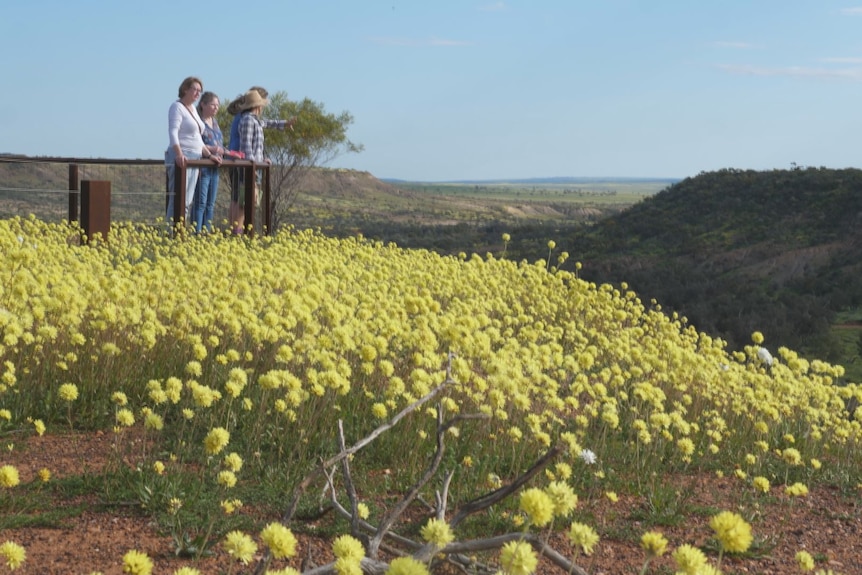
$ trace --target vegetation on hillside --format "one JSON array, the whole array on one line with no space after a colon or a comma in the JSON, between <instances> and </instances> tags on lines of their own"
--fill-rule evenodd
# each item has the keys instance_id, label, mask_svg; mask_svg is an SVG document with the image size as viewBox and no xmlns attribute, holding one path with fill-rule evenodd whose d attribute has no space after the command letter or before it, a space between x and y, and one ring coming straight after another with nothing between
<instances>
[{"instance_id":1,"label":"vegetation on hillside","mask_svg":"<svg viewBox=\"0 0 862 575\"><path fill-rule=\"evenodd\" d=\"M474 572L533 573L540 553L561 572L584 574L581 563L607 537L645 538L643 574L667 550L680 567L697 563L701 572L718 573L723 560L764 544L757 522L762 503L778 499L787 504L826 484L854 497L860 481L861 410L847 411L845 402L862 398L858 385L836 386L844 369L779 348L767 361L760 332L736 349L643 301L626 286L596 285L558 267L567 262L546 245L547 260L517 263L494 255L453 257L422 250L407 250L358 237L337 240L307 230L254 238L215 234L173 239L159 229L117 224L108 242L80 236L74 227L14 217L0 223L0 432L5 437L95 429L113 434L116 464L79 486L109 505L135 503L139 514L173 536L177 554L194 559L215 547L227 550L232 563L256 563L255 572L293 573L295 513L329 506L341 521L332 547L337 559L314 573L381 573L422 573L447 560ZM735 478L738 497L723 509L709 509L709 545L665 541L660 528L689 514L664 483L668 475L713 472ZM41 492L39 479L22 486L15 466L0 465L0 517L9 525L39 520L40 509L16 494ZM622 496L646 503L631 511L631 528L625 533L606 531L600 518L579 514L579 501ZM20 565L26 555L10 540L5 558ZM560 530L568 535L564 548L551 548L548 537ZM150 559L134 549L125 560L142 566ZM243 502L250 503L255 515L237 513ZM150 573L149 568L127 566L127 572ZM404 515L417 502L418 515Z\"/></svg>"},{"instance_id":2,"label":"vegetation on hillside","mask_svg":"<svg viewBox=\"0 0 862 575\"><path fill-rule=\"evenodd\" d=\"M744 344L754 328L763 331L775 345L784 345L840 363L859 354L856 344L847 348L830 329L839 312L852 319L862 304L862 170L798 169L763 172L725 169L688 178L618 214L571 235L565 243L573 255L584 262L582 276L598 282L627 282L642 298L656 300L686 316L699 329L726 338L732 346Z\"/></svg>"}]
</instances>

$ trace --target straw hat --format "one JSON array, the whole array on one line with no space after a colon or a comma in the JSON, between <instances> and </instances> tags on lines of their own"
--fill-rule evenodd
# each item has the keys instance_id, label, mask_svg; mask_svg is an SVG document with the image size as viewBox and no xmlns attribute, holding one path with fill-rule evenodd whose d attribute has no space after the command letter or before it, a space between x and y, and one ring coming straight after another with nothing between
<instances>
[{"instance_id":1,"label":"straw hat","mask_svg":"<svg viewBox=\"0 0 862 575\"><path fill-rule=\"evenodd\" d=\"M240 109L244 111L250 110L259 107L265 107L269 102L264 98L255 90L249 90L242 98L242 103Z\"/></svg>"}]
</instances>

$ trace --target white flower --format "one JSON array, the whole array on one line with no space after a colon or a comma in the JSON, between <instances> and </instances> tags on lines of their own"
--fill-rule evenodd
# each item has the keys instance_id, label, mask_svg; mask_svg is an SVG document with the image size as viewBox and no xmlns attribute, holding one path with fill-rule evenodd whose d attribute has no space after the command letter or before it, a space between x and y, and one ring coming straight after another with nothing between
<instances>
[{"instance_id":1,"label":"white flower","mask_svg":"<svg viewBox=\"0 0 862 575\"><path fill-rule=\"evenodd\" d=\"M597 457L595 453L588 449L584 449L579 453L579 457L585 464L590 465L595 464L597 460Z\"/></svg>"}]
</instances>

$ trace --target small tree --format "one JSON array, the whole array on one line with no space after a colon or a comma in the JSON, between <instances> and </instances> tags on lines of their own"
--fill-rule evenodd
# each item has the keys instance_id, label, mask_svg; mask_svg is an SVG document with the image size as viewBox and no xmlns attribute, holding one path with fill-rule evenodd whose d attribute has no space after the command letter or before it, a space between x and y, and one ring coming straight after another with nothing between
<instances>
[{"instance_id":1,"label":"small tree","mask_svg":"<svg viewBox=\"0 0 862 575\"><path fill-rule=\"evenodd\" d=\"M265 139L265 153L273 162L270 170L271 186L271 223L274 232L287 218L287 214L295 202L300 192L302 179L311 168L325 165L344 153L354 153L362 151L363 147L350 141L347 137L347 129L354 119L347 111L336 114L326 112L323 105L307 98L300 101L289 101L286 93L281 91L269 96L269 103L263 113L263 118L272 120L296 118L292 130L267 129ZM227 112L228 101L219 110L219 122L227 137L233 117Z\"/></svg>"}]
</instances>

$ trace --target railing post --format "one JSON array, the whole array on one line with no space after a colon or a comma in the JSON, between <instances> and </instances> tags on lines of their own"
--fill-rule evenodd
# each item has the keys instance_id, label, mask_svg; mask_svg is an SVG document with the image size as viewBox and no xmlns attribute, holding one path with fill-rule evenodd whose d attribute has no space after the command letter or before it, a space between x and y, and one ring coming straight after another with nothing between
<instances>
[{"instance_id":1,"label":"railing post","mask_svg":"<svg viewBox=\"0 0 862 575\"><path fill-rule=\"evenodd\" d=\"M101 235L103 240L107 240L110 227L111 181L96 181L84 180L82 184L81 197L81 225L89 242L96 233Z\"/></svg>"},{"instance_id":2,"label":"railing post","mask_svg":"<svg viewBox=\"0 0 862 575\"><path fill-rule=\"evenodd\" d=\"M250 166L245 167L245 184L244 223L248 234L253 236L255 232L254 220L255 204L255 187L256 183L255 178L256 174L254 161Z\"/></svg>"},{"instance_id":3,"label":"railing post","mask_svg":"<svg viewBox=\"0 0 862 575\"><path fill-rule=\"evenodd\" d=\"M263 177L264 187L263 191L264 195L263 200L264 212L263 216L264 220L264 233L269 236L272 232L272 209L271 200L270 167L268 164L264 170L264 179Z\"/></svg>"},{"instance_id":4,"label":"railing post","mask_svg":"<svg viewBox=\"0 0 862 575\"><path fill-rule=\"evenodd\" d=\"M78 164L70 163L68 166L68 187L69 191L68 202L68 218L70 224L78 221L79 213L79 168Z\"/></svg>"},{"instance_id":5,"label":"railing post","mask_svg":"<svg viewBox=\"0 0 862 575\"><path fill-rule=\"evenodd\" d=\"M187 167L185 165L181 167L174 167L174 188L175 194L174 199L173 224L175 225L179 222L185 223L186 188L186 171Z\"/></svg>"}]
</instances>

